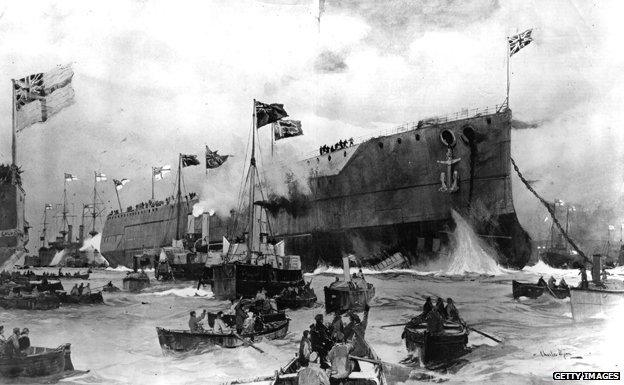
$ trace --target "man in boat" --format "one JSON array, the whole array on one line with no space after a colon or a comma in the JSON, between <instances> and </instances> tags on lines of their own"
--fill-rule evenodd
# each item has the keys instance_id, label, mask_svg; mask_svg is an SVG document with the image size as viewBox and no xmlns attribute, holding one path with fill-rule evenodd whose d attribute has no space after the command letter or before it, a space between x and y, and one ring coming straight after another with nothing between
<instances>
[{"instance_id":1,"label":"man in boat","mask_svg":"<svg viewBox=\"0 0 624 385\"><path fill-rule=\"evenodd\" d=\"M458 310L454 304L454 302L451 298L447 298L447 302L446 309L445 309L448 315L450 320L456 322L461 322L461 317L460 319Z\"/></svg>"},{"instance_id":2,"label":"man in boat","mask_svg":"<svg viewBox=\"0 0 624 385\"><path fill-rule=\"evenodd\" d=\"M72 289L71 288L70 295L73 296L77 296L79 295L79 291L78 286L76 283Z\"/></svg>"},{"instance_id":3,"label":"man in boat","mask_svg":"<svg viewBox=\"0 0 624 385\"><path fill-rule=\"evenodd\" d=\"M345 328L345 340L351 340L353 344L352 354L359 357L366 357L370 356L370 351L368 345L365 340L365 334L368 320L369 308L368 303L364 309L364 315L363 320L360 321L359 316L354 313L350 313L350 323Z\"/></svg>"},{"instance_id":4,"label":"man in boat","mask_svg":"<svg viewBox=\"0 0 624 385\"><path fill-rule=\"evenodd\" d=\"M216 316L213 329L214 333L221 334L229 334L231 331L228 325L222 320L223 312L219 311Z\"/></svg>"},{"instance_id":5,"label":"man in boat","mask_svg":"<svg viewBox=\"0 0 624 385\"><path fill-rule=\"evenodd\" d=\"M349 354L353 352L355 344L346 342L343 333L338 333L337 337L337 342L328 353L327 358L330 363L330 382L333 384L340 384L342 380L346 379L353 370L353 366L352 362L349 358Z\"/></svg>"},{"instance_id":6,"label":"man in boat","mask_svg":"<svg viewBox=\"0 0 624 385\"><path fill-rule=\"evenodd\" d=\"M14 328L11 336L7 340L5 346L5 356L10 357L15 357L21 355L20 352L19 346L20 328Z\"/></svg>"},{"instance_id":7,"label":"man in boat","mask_svg":"<svg viewBox=\"0 0 624 385\"><path fill-rule=\"evenodd\" d=\"M312 352L310 355L309 363L301 370L297 373L297 385L330 385L330 381L327 373L323 370L318 362L320 358L317 352Z\"/></svg>"},{"instance_id":8,"label":"man in boat","mask_svg":"<svg viewBox=\"0 0 624 385\"><path fill-rule=\"evenodd\" d=\"M299 347L299 353L298 357L299 361L302 365L307 365L312 349L311 343L309 337L309 331L304 329L302 336Z\"/></svg>"},{"instance_id":9,"label":"man in boat","mask_svg":"<svg viewBox=\"0 0 624 385\"><path fill-rule=\"evenodd\" d=\"M247 317L244 321L243 326L243 333L248 334L253 333L253 330L255 322L255 317L253 312L249 311L247 313Z\"/></svg>"},{"instance_id":10,"label":"man in boat","mask_svg":"<svg viewBox=\"0 0 624 385\"><path fill-rule=\"evenodd\" d=\"M545 280L544 281L543 276L539 276L541 277L538 280L537 285L540 286L547 286L547 284Z\"/></svg>"},{"instance_id":11,"label":"man in boat","mask_svg":"<svg viewBox=\"0 0 624 385\"><path fill-rule=\"evenodd\" d=\"M83 295L84 288L84 284L83 283L80 283L79 287L78 285L78 295L81 296Z\"/></svg>"},{"instance_id":12,"label":"man in boat","mask_svg":"<svg viewBox=\"0 0 624 385\"><path fill-rule=\"evenodd\" d=\"M236 327L237 334L241 334L243 331L245 320L247 318L247 314L241 301L239 300L236 304L234 311Z\"/></svg>"},{"instance_id":13,"label":"man in boat","mask_svg":"<svg viewBox=\"0 0 624 385\"><path fill-rule=\"evenodd\" d=\"M444 319L448 318L448 314L445 308L443 299L439 297L438 297L436 305L436 307L435 307L437 311Z\"/></svg>"},{"instance_id":14,"label":"man in boat","mask_svg":"<svg viewBox=\"0 0 624 385\"><path fill-rule=\"evenodd\" d=\"M266 299L266 290L263 288L257 292L255 299L257 301L265 301Z\"/></svg>"},{"instance_id":15,"label":"man in boat","mask_svg":"<svg viewBox=\"0 0 624 385\"><path fill-rule=\"evenodd\" d=\"M434 308L426 317L427 328L427 332L431 334L440 334L443 330L444 320L443 316L439 313L437 308Z\"/></svg>"},{"instance_id":16,"label":"man in boat","mask_svg":"<svg viewBox=\"0 0 624 385\"><path fill-rule=\"evenodd\" d=\"M20 336L18 340L19 346L20 351L24 352L27 351L30 346L29 332L29 328L23 328L23 329Z\"/></svg>"},{"instance_id":17,"label":"man in boat","mask_svg":"<svg viewBox=\"0 0 624 385\"><path fill-rule=\"evenodd\" d=\"M312 349L313 351L317 352L321 360L321 364L325 365L325 358L333 343L331 339L331 332L327 326L323 322L323 315L318 313L315 317L315 323L310 326L310 333Z\"/></svg>"},{"instance_id":18,"label":"man in boat","mask_svg":"<svg viewBox=\"0 0 624 385\"><path fill-rule=\"evenodd\" d=\"M552 274L547 283L547 285L550 289L554 289L556 286L556 281Z\"/></svg>"},{"instance_id":19,"label":"man in boat","mask_svg":"<svg viewBox=\"0 0 624 385\"><path fill-rule=\"evenodd\" d=\"M203 328L200 322L206 315L207 313L205 309L204 310L200 317L197 317L195 311L191 311L190 314L189 323L188 321L190 331L193 332L202 332Z\"/></svg>"},{"instance_id":20,"label":"man in boat","mask_svg":"<svg viewBox=\"0 0 624 385\"><path fill-rule=\"evenodd\" d=\"M91 293L90 283L87 283L83 290L83 295L90 295Z\"/></svg>"},{"instance_id":21,"label":"man in boat","mask_svg":"<svg viewBox=\"0 0 624 385\"><path fill-rule=\"evenodd\" d=\"M360 278L364 280L365 278L361 268L360 267L357 274L357 278Z\"/></svg>"},{"instance_id":22,"label":"man in boat","mask_svg":"<svg viewBox=\"0 0 624 385\"><path fill-rule=\"evenodd\" d=\"M426 316L433 308L432 300L431 297L427 297L424 305L423 306L423 310L422 314L426 317Z\"/></svg>"},{"instance_id":23,"label":"man in boat","mask_svg":"<svg viewBox=\"0 0 624 385\"><path fill-rule=\"evenodd\" d=\"M568 288L568 286L564 278L562 277L560 281L558 286L560 287L558 288L562 288L564 289Z\"/></svg>"},{"instance_id":24,"label":"man in boat","mask_svg":"<svg viewBox=\"0 0 624 385\"><path fill-rule=\"evenodd\" d=\"M344 326L342 320L342 318L339 312L335 312L333 322L332 320L331 327L331 337L334 341L338 341L338 337L337 339L338 334L344 334Z\"/></svg>"},{"instance_id":25,"label":"man in boat","mask_svg":"<svg viewBox=\"0 0 624 385\"><path fill-rule=\"evenodd\" d=\"M589 288L589 284L588 282L586 269L584 265L581 265L579 275L581 275L581 281L578 287L584 290L588 290Z\"/></svg>"}]
</instances>

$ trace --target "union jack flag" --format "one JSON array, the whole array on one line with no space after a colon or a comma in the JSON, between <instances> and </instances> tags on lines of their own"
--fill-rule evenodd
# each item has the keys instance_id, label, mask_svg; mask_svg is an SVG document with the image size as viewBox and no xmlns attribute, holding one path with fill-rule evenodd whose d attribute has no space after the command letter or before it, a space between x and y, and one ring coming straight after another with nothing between
<instances>
[{"instance_id":1,"label":"union jack flag","mask_svg":"<svg viewBox=\"0 0 624 385\"><path fill-rule=\"evenodd\" d=\"M15 81L15 104L18 111L26 104L33 101L43 99L45 90L44 86L43 73L36 73Z\"/></svg>"},{"instance_id":2,"label":"union jack flag","mask_svg":"<svg viewBox=\"0 0 624 385\"><path fill-rule=\"evenodd\" d=\"M509 55L510 57L532 42L533 41L532 34L532 29L529 29L519 34L508 38L509 48Z\"/></svg>"}]
</instances>

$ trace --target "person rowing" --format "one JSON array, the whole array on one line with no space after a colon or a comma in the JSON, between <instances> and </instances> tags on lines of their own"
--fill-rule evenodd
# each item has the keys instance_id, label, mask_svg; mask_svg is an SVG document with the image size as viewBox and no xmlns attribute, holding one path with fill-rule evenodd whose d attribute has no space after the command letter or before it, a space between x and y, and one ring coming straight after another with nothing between
<instances>
[{"instance_id":1,"label":"person rowing","mask_svg":"<svg viewBox=\"0 0 624 385\"><path fill-rule=\"evenodd\" d=\"M223 312L219 311L216 316L213 329L214 333L221 334L229 334L231 331L228 325L222 320Z\"/></svg>"},{"instance_id":2,"label":"person rowing","mask_svg":"<svg viewBox=\"0 0 624 385\"><path fill-rule=\"evenodd\" d=\"M447 311L448 316L451 321L460 323L462 322L457 308L456 307L452 298L447 298L446 313Z\"/></svg>"},{"instance_id":3,"label":"person rowing","mask_svg":"<svg viewBox=\"0 0 624 385\"><path fill-rule=\"evenodd\" d=\"M201 320L205 317L206 317L207 312L204 308L204 310L200 317L197 317L195 311L191 311L190 314L189 323L188 321L190 331L193 332L202 332L204 331L203 327L200 323Z\"/></svg>"}]
</instances>

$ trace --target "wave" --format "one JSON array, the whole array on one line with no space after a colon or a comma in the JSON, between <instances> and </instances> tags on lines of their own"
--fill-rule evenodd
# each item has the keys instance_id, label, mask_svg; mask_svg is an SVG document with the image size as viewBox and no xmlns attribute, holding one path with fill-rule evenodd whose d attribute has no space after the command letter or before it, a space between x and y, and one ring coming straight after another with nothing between
<instances>
[{"instance_id":1,"label":"wave","mask_svg":"<svg viewBox=\"0 0 624 385\"><path fill-rule=\"evenodd\" d=\"M128 272L133 270L123 265L120 265L114 268L110 267L108 267L104 270L109 271L124 272Z\"/></svg>"},{"instance_id":2,"label":"wave","mask_svg":"<svg viewBox=\"0 0 624 385\"><path fill-rule=\"evenodd\" d=\"M214 294L209 290L200 289L198 290L194 287L186 287L188 288L173 289L157 292L145 293L142 295L148 295L163 296L174 295L180 297L196 297L213 298Z\"/></svg>"}]
</instances>

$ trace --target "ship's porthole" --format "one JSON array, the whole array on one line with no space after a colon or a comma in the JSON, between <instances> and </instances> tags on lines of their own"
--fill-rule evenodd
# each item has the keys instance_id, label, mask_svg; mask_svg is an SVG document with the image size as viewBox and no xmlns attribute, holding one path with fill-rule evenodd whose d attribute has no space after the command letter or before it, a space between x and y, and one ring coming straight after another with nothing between
<instances>
[{"instance_id":1,"label":"ship's porthole","mask_svg":"<svg viewBox=\"0 0 624 385\"><path fill-rule=\"evenodd\" d=\"M420 135L419 134L415 134L415 138L418 142L420 139Z\"/></svg>"},{"instance_id":2,"label":"ship's porthole","mask_svg":"<svg viewBox=\"0 0 624 385\"><path fill-rule=\"evenodd\" d=\"M401 144L402 142L401 138L398 138L397 141L398 144Z\"/></svg>"},{"instance_id":3,"label":"ship's porthole","mask_svg":"<svg viewBox=\"0 0 624 385\"><path fill-rule=\"evenodd\" d=\"M473 128L469 126L467 126L463 128L462 135L462 139L468 143L472 142L474 140L475 136L475 132Z\"/></svg>"},{"instance_id":4,"label":"ship's porthole","mask_svg":"<svg viewBox=\"0 0 624 385\"><path fill-rule=\"evenodd\" d=\"M378 145L380 149L383 149L383 142L379 142Z\"/></svg>"},{"instance_id":5,"label":"ship's porthole","mask_svg":"<svg viewBox=\"0 0 624 385\"><path fill-rule=\"evenodd\" d=\"M331 161L331 155L328 155L328 161Z\"/></svg>"},{"instance_id":6,"label":"ship's porthole","mask_svg":"<svg viewBox=\"0 0 624 385\"><path fill-rule=\"evenodd\" d=\"M445 129L440 134L440 138L443 144L449 147L455 145L456 141L455 135L449 130Z\"/></svg>"}]
</instances>

